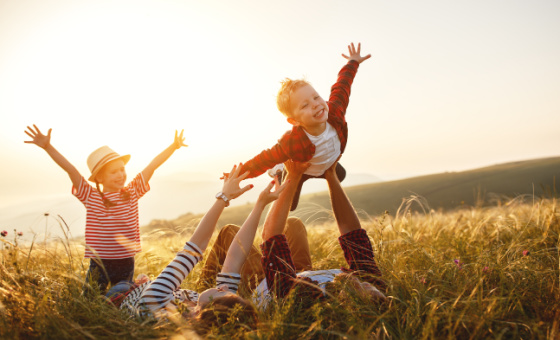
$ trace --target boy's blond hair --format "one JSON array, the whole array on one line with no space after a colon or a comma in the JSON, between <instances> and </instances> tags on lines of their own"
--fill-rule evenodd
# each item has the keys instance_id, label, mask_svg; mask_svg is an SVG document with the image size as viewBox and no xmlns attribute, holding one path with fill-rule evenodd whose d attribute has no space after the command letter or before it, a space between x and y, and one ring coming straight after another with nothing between
<instances>
[{"instance_id":1,"label":"boy's blond hair","mask_svg":"<svg viewBox=\"0 0 560 340\"><path fill-rule=\"evenodd\" d=\"M281 87L277 95L277 106L280 112L290 119L293 115L291 105L291 95L297 90L302 87L306 85L312 85L304 79L299 79L293 80L286 77L281 83Z\"/></svg>"}]
</instances>

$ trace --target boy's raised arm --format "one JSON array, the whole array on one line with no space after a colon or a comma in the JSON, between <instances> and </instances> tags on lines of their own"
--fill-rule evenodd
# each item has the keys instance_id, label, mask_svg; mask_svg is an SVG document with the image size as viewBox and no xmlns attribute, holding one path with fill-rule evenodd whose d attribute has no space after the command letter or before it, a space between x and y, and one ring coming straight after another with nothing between
<instances>
[{"instance_id":1,"label":"boy's raised arm","mask_svg":"<svg viewBox=\"0 0 560 340\"><path fill-rule=\"evenodd\" d=\"M358 68L361 63L371 57L371 54L361 57L361 45L359 42L357 50L355 47L353 43L348 46L349 55L342 54L343 57L348 60L348 63L342 67L338 74L336 83L331 88L331 93L329 97L329 109L330 107L329 115L332 115L342 117L346 114L346 110L349 103L349 99L351 91L351 87Z\"/></svg>"},{"instance_id":2,"label":"boy's raised arm","mask_svg":"<svg viewBox=\"0 0 560 340\"><path fill-rule=\"evenodd\" d=\"M45 150L50 157L65 171L66 171L70 178L74 187L74 188L78 188L82 177L78 170L57 150L52 146L50 142L52 129L49 129L47 135L43 135L37 126L33 124L33 127L27 126L27 130L24 132L33 139L30 141L23 141L26 143L34 144L40 147Z\"/></svg>"},{"instance_id":3,"label":"boy's raised arm","mask_svg":"<svg viewBox=\"0 0 560 340\"><path fill-rule=\"evenodd\" d=\"M360 64L371 57L371 54L362 57L361 54L361 43L358 43L358 47L357 50L352 42L351 45L348 45L349 55L342 54L342 56L346 59L350 60L354 60L358 62L358 64Z\"/></svg>"},{"instance_id":4,"label":"boy's raised arm","mask_svg":"<svg viewBox=\"0 0 560 340\"><path fill-rule=\"evenodd\" d=\"M188 147L184 142L185 138L183 136L183 129L179 136L177 131L175 131L175 137L173 143L169 146L153 159L150 163L142 172L143 177L145 182L149 182L155 170L160 166L178 149L182 147Z\"/></svg>"},{"instance_id":5,"label":"boy's raised arm","mask_svg":"<svg viewBox=\"0 0 560 340\"><path fill-rule=\"evenodd\" d=\"M259 176L276 165L284 162L289 159L289 156L283 151L281 146L278 143L269 149L264 150L259 154L243 164L242 172L248 171L249 173L248 179Z\"/></svg>"}]
</instances>

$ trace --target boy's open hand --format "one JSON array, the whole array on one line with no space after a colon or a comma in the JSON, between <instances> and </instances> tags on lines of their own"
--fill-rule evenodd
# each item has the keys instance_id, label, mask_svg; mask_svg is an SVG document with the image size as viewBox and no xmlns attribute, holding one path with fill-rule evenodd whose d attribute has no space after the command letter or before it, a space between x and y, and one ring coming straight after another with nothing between
<instances>
[{"instance_id":1,"label":"boy's open hand","mask_svg":"<svg viewBox=\"0 0 560 340\"><path fill-rule=\"evenodd\" d=\"M371 53L363 57L360 54L361 47L361 43L358 43L358 48L356 49L353 42L351 45L348 45L349 55L342 54L342 55L345 59L357 61L359 64L368 59L371 57Z\"/></svg>"},{"instance_id":2,"label":"boy's open hand","mask_svg":"<svg viewBox=\"0 0 560 340\"><path fill-rule=\"evenodd\" d=\"M30 141L24 141L24 143L30 143L35 144L40 147L44 149L50 145L51 133L52 129L49 129L47 135L43 135L39 129L35 124L32 129L30 126L27 126L27 130L25 132L28 136L32 138L32 140Z\"/></svg>"},{"instance_id":3,"label":"boy's open hand","mask_svg":"<svg viewBox=\"0 0 560 340\"><path fill-rule=\"evenodd\" d=\"M181 132L179 136L177 131L176 129L175 134L174 142L173 143L176 149L178 149L184 146L185 147L189 146L185 144L184 143L185 139L183 136L184 130L181 130Z\"/></svg>"}]
</instances>

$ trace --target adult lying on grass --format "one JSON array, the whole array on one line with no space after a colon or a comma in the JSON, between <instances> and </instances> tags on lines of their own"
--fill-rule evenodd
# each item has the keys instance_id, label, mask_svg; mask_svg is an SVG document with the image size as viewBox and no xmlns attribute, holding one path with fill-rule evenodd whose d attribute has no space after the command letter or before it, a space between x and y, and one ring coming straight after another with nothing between
<instances>
[{"instance_id":1,"label":"adult lying on grass","mask_svg":"<svg viewBox=\"0 0 560 340\"><path fill-rule=\"evenodd\" d=\"M157 318L167 316L171 313L181 312L183 317L196 319L195 325L198 331L204 331L217 324L224 325L230 320L236 320L241 325L252 328L256 328L257 316L254 306L248 301L237 295L237 291L240 278L239 271L246 258L246 253L243 248L247 249L251 247L256 229L264 208L271 202L276 199L285 186L278 187L276 191L271 192L274 182L270 183L259 196L252 211L238 233L227 254L222 270L217 276L217 283L215 288L208 289L201 293L179 288L182 282L201 259L215 228L218 219L225 207L229 205L229 201L241 195L252 187L252 184L240 189L239 184L249 173L239 174L241 167L234 166L230 176L225 178L222 191L217 196L216 201L200 222L190 239L183 248L154 281L147 281L127 292L124 299L118 294L112 297L114 303L131 314L142 317L152 316ZM230 318L235 311L235 317Z\"/></svg>"},{"instance_id":2,"label":"adult lying on grass","mask_svg":"<svg viewBox=\"0 0 560 340\"><path fill-rule=\"evenodd\" d=\"M333 210L340 233L339 241L349 268L313 271L305 226L298 218L288 218L292 197L297 189L297 185L308 164L289 161L284 164L288 172L286 186L276 202L274 202L266 218L263 234L262 254L253 246L242 269L242 285L250 289L255 288L255 278L262 281L256 289L255 294L259 302L267 302L270 290L276 297L283 298L293 291L299 300L307 304L325 297L325 285L333 288L340 287L335 283L339 283L345 288L335 293L342 299L351 291L368 299L379 301L387 299L382 292L386 287L375 261L373 250L366 231L362 228L358 217L346 194L341 186L335 171L336 163L324 173L328 182ZM225 251L234 238L235 233L238 227L230 225L222 229L205 264L198 285L208 284L209 278L217 273L225 258Z\"/></svg>"}]
</instances>

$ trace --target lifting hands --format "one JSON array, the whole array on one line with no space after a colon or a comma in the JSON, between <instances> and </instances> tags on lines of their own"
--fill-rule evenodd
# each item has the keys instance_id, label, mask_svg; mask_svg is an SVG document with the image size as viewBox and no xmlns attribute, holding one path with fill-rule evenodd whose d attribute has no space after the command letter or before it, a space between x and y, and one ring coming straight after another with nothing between
<instances>
[{"instance_id":1,"label":"lifting hands","mask_svg":"<svg viewBox=\"0 0 560 340\"><path fill-rule=\"evenodd\" d=\"M242 167L242 162L238 165L234 165L228 176L224 178L224 182L222 190L222 193L230 200L234 199L240 196L247 191L254 187L252 184L247 185L241 189L240 182L244 180L249 174L248 171L240 175L240 171Z\"/></svg>"},{"instance_id":2,"label":"lifting hands","mask_svg":"<svg viewBox=\"0 0 560 340\"><path fill-rule=\"evenodd\" d=\"M350 60L354 60L358 62L360 64L371 57L371 54L362 57L360 54L361 47L361 43L358 43L358 45L357 49L355 48L354 43L350 43L352 44L348 46L349 55L342 54L342 56L346 59Z\"/></svg>"},{"instance_id":3,"label":"lifting hands","mask_svg":"<svg viewBox=\"0 0 560 340\"><path fill-rule=\"evenodd\" d=\"M258 198L257 203L261 203L265 206L274 201L278 199L279 196L286 187L290 180L285 181L281 186L277 177L276 176L260 194ZM271 191L274 186L275 191Z\"/></svg>"}]
</instances>

